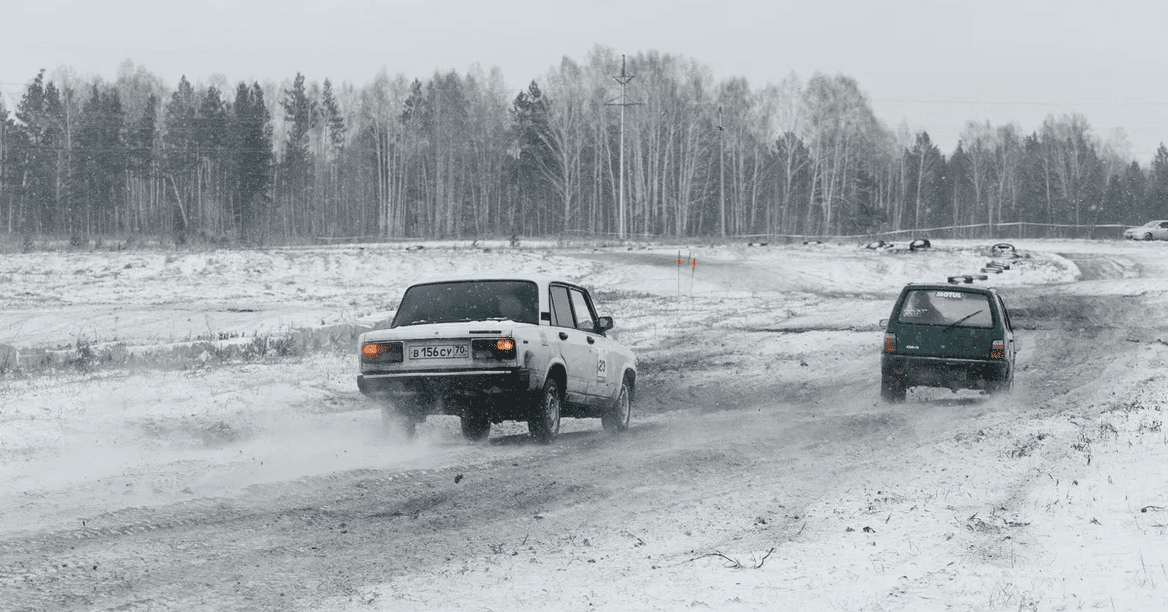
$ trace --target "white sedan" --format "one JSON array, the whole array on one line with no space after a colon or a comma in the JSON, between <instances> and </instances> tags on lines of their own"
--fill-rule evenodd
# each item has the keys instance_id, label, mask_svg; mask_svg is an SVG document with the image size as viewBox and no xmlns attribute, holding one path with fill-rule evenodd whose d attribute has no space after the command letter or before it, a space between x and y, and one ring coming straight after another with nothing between
<instances>
[{"instance_id":1,"label":"white sedan","mask_svg":"<svg viewBox=\"0 0 1168 612\"><path fill-rule=\"evenodd\" d=\"M1168 220L1153 220L1141 226L1126 229L1123 234L1125 239L1136 240L1168 240Z\"/></svg>"},{"instance_id":2,"label":"white sedan","mask_svg":"<svg viewBox=\"0 0 1168 612\"><path fill-rule=\"evenodd\" d=\"M622 431L628 428L636 381L636 360L632 352L606 333L614 326L612 317L598 315L589 292L583 286L557 279L538 277L504 277L420 283L407 288L390 328L365 332L360 338L358 388L364 395L380 400L385 424L400 425L408 435L430 414L459 415L464 436L473 442L487 437L492 423L508 420L527 421L532 436L546 444L558 434L561 416L600 418L605 430Z\"/></svg>"}]
</instances>

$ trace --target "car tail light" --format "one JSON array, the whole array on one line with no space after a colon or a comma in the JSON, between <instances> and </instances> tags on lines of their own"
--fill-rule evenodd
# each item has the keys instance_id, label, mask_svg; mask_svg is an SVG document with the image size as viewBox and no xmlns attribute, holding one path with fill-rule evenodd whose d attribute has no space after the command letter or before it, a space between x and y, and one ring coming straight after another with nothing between
<instances>
[{"instance_id":1,"label":"car tail light","mask_svg":"<svg viewBox=\"0 0 1168 612\"><path fill-rule=\"evenodd\" d=\"M990 358L993 359L1004 359L1004 340L994 340L991 345Z\"/></svg>"},{"instance_id":2,"label":"car tail light","mask_svg":"<svg viewBox=\"0 0 1168 612\"><path fill-rule=\"evenodd\" d=\"M509 360L516 358L516 349L514 339L503 337L505 338L487 339L472 339L472 346L473 357L476 359L486 359Z\"/></svg>"},{"instance_id":3,"label":"car tail light","mask_svg":"<svg viewBox=\"0 0 1168 612\"><path fill-rule=\"evenodd\" d=\"M364 360L368 362L403 362L403 344L400 342L368 342L363 344L361 350Z\"/></svg>"},{"instance_id":4,"label":"car tail light","mask_svg":"<svg viewBox=\"0 0 1168 612\"><path fill-rule=\"evenodd\" d=\"M897 343L895 334L890 332L886 332L884 339L884 351L889 353L896 352L896 347Z\"/></svg>"}]
</instances>

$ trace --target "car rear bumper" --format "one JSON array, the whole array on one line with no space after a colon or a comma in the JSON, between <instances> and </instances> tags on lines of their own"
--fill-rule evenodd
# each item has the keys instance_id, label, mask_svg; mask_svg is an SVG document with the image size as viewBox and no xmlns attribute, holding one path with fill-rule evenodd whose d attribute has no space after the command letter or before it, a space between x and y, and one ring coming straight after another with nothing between
<instances>
[{"instance_id":1,"label":"car rear bumper","mask_svg":"<svg viewBox=\"0 0 1168 612\"><path fill-rule=\"evenodd\" d=\"M882 376L886 379L900 379L905 387L924 386L957 389L987 389L995 383L1002 383L1008 381L1010 374L1010 363L1004 360L959 359L884 354L882 358Z\"/></svg>"},{"instance_id":2,"label":"car rear bumper","mask_svg":"<svg viewBox=\"0 0 1168 612\"><path fill-rule=\"evenodd\" d=\"M530 394L531 371L521 368L508 368L493 370L474 370L434 371L391 373L362 373L357 376L357 385L361 393L370 397L393 400L400 409L427 414L461 414L467 406L491 406L497 408L496 412L504 413L508 407L523 405Z\"/></svg>"}]
</instances>

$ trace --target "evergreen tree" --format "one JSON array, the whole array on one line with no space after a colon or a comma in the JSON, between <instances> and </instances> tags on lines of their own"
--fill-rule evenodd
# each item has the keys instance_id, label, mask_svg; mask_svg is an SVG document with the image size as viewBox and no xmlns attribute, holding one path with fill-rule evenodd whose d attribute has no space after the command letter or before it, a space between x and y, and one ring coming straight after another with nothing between
<instances>
[{"instance_id":1,"label":"evergreen tree","mask_svg":"<svg viewBox=\"0 0 1168 612\"><path fill-rule=\"evenodd\" d=\"M272 149L272 127L269 113L264 101L263 91L257 81L250 87L241 82L238 86L233 106L232 133L234 205L233 211L238 231L245 242L259 242L262 238L264 228L262 223L265 204L270 201L267 191L271 181L271 169L274 156Z\"/></svg>"},{"instance_id":2,"label":"evergreen tree","mask_svg":"<svg viewBox=\"0 0 1168 612\"><path fill-rule=\"evenodd\" d=\"M1148 180L1144 172L1136 161L1132 161L1121 176L1122 194L1116 220L1121 223L1136 225L1141 223L1146 216L1146 203L1148 184Z\"/></svg>"},{"instance_id":3,"label":"evergreen tree","mask_svg":"<svg viewBox=\"0 0 1168 612\"><path fill-rule=\"evenodd\" d=\"M318 113L317 104L307 96L305 89L304 76L298 72L292 84L292 89L284 91L284 98L281 105L285 113L285 121L289 124L288 135L285 152L285 164L292 167L301 168L308 163L309 153L309 135L318 120Z\"/></svg>"},{"instance_id":4,"label":"evergreen tree","mask_svg":"<svg viewBox=\"0 0 1168 612\"><path fill-rule=\"evenodd\" d=\"M323 156L326 172L323 177L324 184L319 186L323 192L324 203L319 212L322 217L322 229L335 236L339 230L342 214L342 195L341 190L343 178L341 158L346 138L346 130L345 119L333 91L331 81L326 78L323 84L320 107L323 130L322 139Z\"/></svg>"},{"instance_id":5,"label":"evergreen tree","mask_svg":"<svg viewBox=\"0 0 1168 612\"><path fill-rule=\"evenodd\" d=\"M17 196L15 188L17 182L13 171L14 167L12 155L16 144L16 125L0 98L0 216L0 226L4 227L10 233L15 231Z\"/></svg>"},{"instance_id":6,"label":"evergreen tree","mask_svg":"<svg viewBox=\"0 0 1168 612\"><path fill-rule=\"evenodd\" d=\"M199 160L198 155L198 143L196 137L198 110L194 89L183 75L165 110L165 134L163 139L166 176L170 183L168 192L173 196L178 214L173 224L179 235L184 235L189 226L188 203L193 201L198 188L197 168Z\"/></svg>"},{"instance_id":7,"label":"evergreen tree","mask_svg":"<svg viewBox=\"0 0 1168 612\"><path fill-rule=\"evenodd\" d=\"M1125 200L1124 177L1123 173L1117 173L1110 178L1101 203L1095 213L1092 223L1117 223L1127 216L1126 210L1128 206Z\"/></svg>"},{"instance_id":8,"label":"evergreen tree","mask_svg":"<svg viewBox=\"0 0 1168 612\"><path fill-rule=\"evenodd\" d=\"M334 154L340 151L344 144L346 133L345 121L333 92L330 80L326 78L323 84L322 98L321 102L323 117L327 130L327 139Z\"/></svg>"},{"instance_id":9,"label":"evergreen tree","mask_svg":"<svg viewBox=\"0 0 1168 612\"><path fill-rule=\"evenodd\" d=\"M1053 182L1049 180L1050 175L1047 171L1046 157L1037 133L1033 133L1023 138L1022 149L1022 157L1020 165L1020 179L1021 187L1019 191L1018 216L1019 221L1035 223L1049 223L1048 208L1048 195L1053 187Z\"/></svg>"},{"instance_id":10,"label":"evergreen tree","mask_svg":"<svg viewBox=\"0 0 1168 612\"><path fill-rule=\"evenodd\" d=\"M199 166L196 174L198 187L195 194L195 211L192 215L202 233L219 234L226 230L229 222L226 207L230 196L226 184L229 174L230 110L219 88L210 85L204 93L198 107L195 119L194 141Z\"/></svg>"},{"instance_id":11,"label":"evergreen tree","mask_svg":"<svg viewBox=\"0 0 1168 612\"><path fill-rule=\"evenodd\" d=\"M195 120L194 138L200 157L211 158L217 150L226 145L228 136L229 120L229 109L227 104L222 98L222 94L216 87L210 86L206 91L198 108Z\"/></svg>"},{"instance_id":12,"label":"evergreen tree","mask_svg":"<svg viewBox=\"0 0 1168 612\"><path fill-rule=\"evenodd\" d=\"M152 93L147 98L144 112L136 124L131 129L127 139L129 166L132 171L139 173L147 172L153 160L153 148L157 133L158 98Z\"/></svg>"},{"instance_id":13,"label":"evergreen tree","mask_svg":"<svg viewBox=\"0 0 1168 612\"><path fill-rule=\"evenodd\" d=\"M318 121L318 111L316 103L308 97L305 88L305 78L301 73L297 73L291 89L284 91L281 106L284 112L284 119L288 127L287 140L284 144L284 157L281 167L282 178L280 187L285 197L284 203L287 226L294 234L308 229L304 222L308 216L301 210L309 196L308 191L308 183L312 173L312 161L310 155L310 136Z\"/></svg>"},{"instance_id":14,"label":"evergreen tree","mask_svg":"<svg viewBox=\"0 0 1168 612\"><path fill-rule=\"evenodd\" d=\"M951 215L945 222L954 226L962 225L968 222L966 218L971 218L975 213L971 213L970 209L974 206L969 178L970 160L964 149L964 143L960 140L947 163L949 179L949 204L948 209ZM953 230L952 237L958 237L962 235L961 230Z\"/></svg>"},{"instance_id":15,"label":"evergreen tree","mask_svg":"<svg viewBox=\"0 0 1168 612\"><path fill-rule=\"evenodd\" d=\"M78 135L79 164L78 172L81 188L78 195L84 210L84 218L78 220L86 233L115 231L117 206L124 198L124 174L127 166L128 156L123 137L124 115L118 91L112 88L102 92L95 83L91 88L91 95L83 108Z\"/></svg>"},{"instance_id":16,"label":"evergreen tree","mask_svg":"<svg viewBox=\"0 0 1168 612\"><path fill-rule=\"evenodd\" d=\"M1162 142L1157 149L1151 164L1150 182L1146 195L1146 200L1145 214L1150 218L1168 218L1168 150Z\"/></svg>"},{"instance_id":17,"label":"evergreen tree","mask_svg":"<svg viewBox=\"0 0 1168 612\"><path fill-rule=\"evenodd\" d=\"M429 198L432 191L433 178L427 164L425 151L429 148L429 127L432 123L429 101L423 90L423 86L420 80L415 79L412 83L401 114L400 121L402 125L402 148L404 183L403 190L405 210L400 213L404 216L401 225L405 235L431 235L433 220L425 215L432 214L433 208L424 204Z\"/></svg>"},{"instance_id":18,"label":"evergreen tree","mask_svg":"<svg viewBox=\"0 0 1168 612\"><path fill-rule=\"evenodd\" d=\"M52 82L45 83L43 69L27 87L16 110L18 125L13 171L19 174L19 191L29 216L29 225L24 231L39 232L65 231L68 223L66 216L67 198L59 187L65 183L61 160L66 157L65 142L65 115L60 93Z\"/></svg>"},{"instance_id":19,"label":"evergreen tree","mask_svg":"<svg viewBox=\"0 0 1168 612\"><path fill-rule=\"evenodd\" d=\"M541 168L552 165L553 153L547 146L548 119L546 102L537 83L533 79L526 90L520 92L513 101L511 111L511 129L510 138L512 159L508 173L511 190L515 195L511 211L512 231L526 234L542 232L543 228L538 222L540 218L540 203L552 197L551 189Z\"/></svg>"}]
</instances>

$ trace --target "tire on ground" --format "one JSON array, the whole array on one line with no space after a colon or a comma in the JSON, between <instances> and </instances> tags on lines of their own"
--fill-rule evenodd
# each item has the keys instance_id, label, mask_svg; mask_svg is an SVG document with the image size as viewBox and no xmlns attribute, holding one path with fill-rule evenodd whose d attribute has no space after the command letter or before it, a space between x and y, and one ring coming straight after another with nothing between
<instances>
[{"instance_id":1,"label":"tire on ground","mask_svg":"<svg viewBox=\"0 0 1168 612\"><path fill-rule=\"evenodd\" d=\"M882 378L881 385L881 397L886 401L893 403L903 402L906 397L906 388L902 380L895 378Z\"/></svg>"},{"instance_id":2,"label":"tire on ground","mask_svg":"<svg viewBox=\"0 0 1168 612\"><path fill-rule=\"evenodd\" d=\"M467 408L460 417L461 434L468 440L472 442L476 442L485 439L489 436L491 425L489 418L485 411L477 408Z\"/></svg>"},{"instance_id":3,"label":"tire on ground","mask_svg":"<svg viewBox=\"0 0 1168 612\"><path fill-rule=\"evenodd\" d=\"M612 406L605 411L601 417L603 429L612 433L626 431L630 425L633 396L633 387L629 376L624 376L617 398Z\"/></svg>"},{"instance_id":4,"label":"tire on ground","mask_svg":"<svg viewBox=\"0 0 1168 612\"><path fill-rule=\"evenodd\" d=\"M406 438L413 438L416 434L416 427L423 419L414 413L409 411L389 400L383 400L381 404L382 431L389 434L400 431Z\"/></svg>"},{"instance_id":5,"label":"tire on ground","mask_svg":"<svg viewBox=\"0 0 1168 612\"><path fill-rule=\"evenodd\" d=\"M541 444L548 444L554 440L560 429L562 395L557 381L553 378L549 377L546 381L540 394L534 403L528 422L529 433Z\"/></svg>"},{"instance_id":6,"label":"tire on ground","mask_svg":"<svg viewBox=\"0 0 1168 612\"><path fill-rule=\"evenodd\" d=\"M990 395L1001 395L1010 394L1013 389L1013 373L1011 372L1005 381L994 381L989 384L987 388Z\"/></svg>"}]
</instances>

